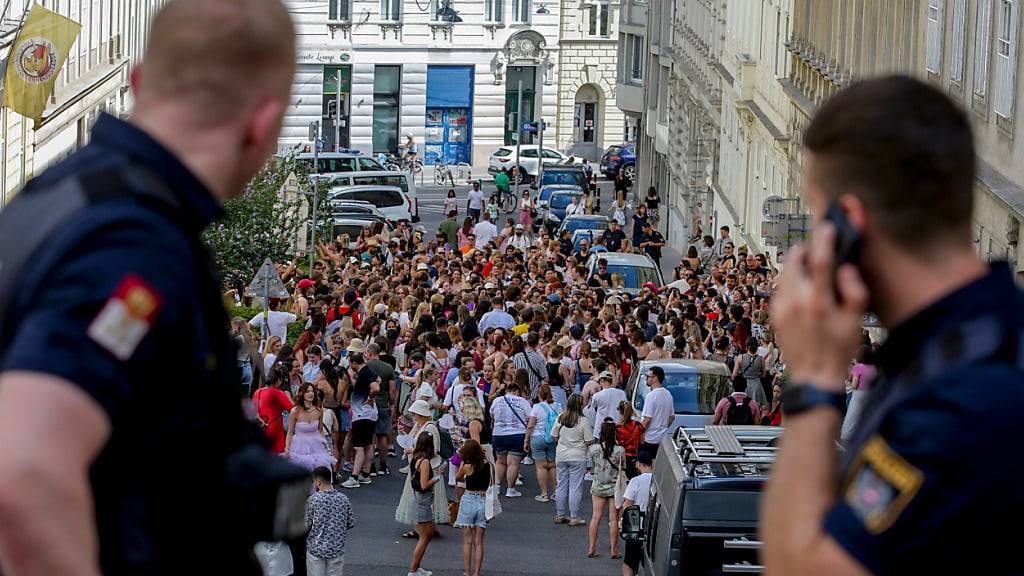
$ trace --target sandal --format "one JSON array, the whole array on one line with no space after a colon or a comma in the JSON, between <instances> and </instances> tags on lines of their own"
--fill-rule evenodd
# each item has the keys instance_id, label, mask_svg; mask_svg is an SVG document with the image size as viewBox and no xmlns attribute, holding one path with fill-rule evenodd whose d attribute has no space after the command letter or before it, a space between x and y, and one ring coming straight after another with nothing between
<instances>
[{"instance_id":1,"label":"sandal","mask_svg":"<svg viewBox=\"0 0 1024 576\"><path fill-rule=\"evenodd\" d=\"M402 538L411 539L417 539L418 535L413 529L409 531L402 534L401 535Z\"/></svg>"},{"instance_id":2,"label":"sandal","mask_svg":"<svg viewBox=\"0 0 1024 576\"><path fill-rule=\"evenodd\" d=\"M614 553L609 556L610 559L620 559L621 557L622 556L618 553Z\"/></svg>"},{"instance_id":3,"label":"sandal","mask_svg":"<svg viewBox=\"0 0 1024 576\"><path fill-rule=\"evenodd\" d=\"M587 556L589 558L595 558L599 557L599 554L596 552L590 552L592 553L588 553Z\"/></svg>"}]
</instances>

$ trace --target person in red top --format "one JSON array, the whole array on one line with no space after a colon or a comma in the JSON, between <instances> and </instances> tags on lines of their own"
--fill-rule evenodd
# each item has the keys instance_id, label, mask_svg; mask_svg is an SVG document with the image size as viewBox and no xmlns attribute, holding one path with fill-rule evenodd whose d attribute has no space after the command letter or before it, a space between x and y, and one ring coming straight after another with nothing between
<instances>
[{"instance_id":1,"label":"person in red top","mask_svg":"<svg viewBox=\"0 0 1024 576\"><path fill-rule=\"evenodd\" d=\"M639 474L636 465L638 454L638 449L644 433L644 429L634 417L634 410L632 404L627 401L620 401L618 408L621 423L617 428L617 443L624 448L626 459L625 471L627 478L631 479Z\"/></svg>"},{"instance_id":2,"label":"person in red top","mask_svg":"<svg viewBox=\"0 0 1024 576\"><path fill-rule=\"evenodd\" d=\"M339 306L329 309L326 320L330 323L348 316L352 318L353 328L358 331L361 325L361 314L360 310L361 306L358 296L355 290L347 290L343 297L343 304Z\"/></svg>"},{"instance_id":3,"label":"person in red top","mask_svg":"<svg viewBox=\"0 0 1024 576\"><path fill-rule=\"evenodd\" d=\"M288 394L283 389L290 385L290 370L275 365L270 371L264 385L253 394L252 402L267 439L271 442L270 451L276 454L283 453L285 445L285 430L283 424L283 413L289 412L293 407L293 403Z\"/></svg>"}]
</instances>

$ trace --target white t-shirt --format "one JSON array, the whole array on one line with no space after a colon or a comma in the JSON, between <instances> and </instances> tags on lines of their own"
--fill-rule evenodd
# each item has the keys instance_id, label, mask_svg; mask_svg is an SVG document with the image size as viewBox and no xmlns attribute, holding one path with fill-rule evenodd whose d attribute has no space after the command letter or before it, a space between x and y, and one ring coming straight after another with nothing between
<instances>
[{"instance_id":1,"label":"white t-shirt","mask_svg":"<svg viewBox=\"0 0 1024 576\"><path fill-rule=\"evenodd\" d=\"M648 503L650 492L650 486L652 478L652 473L648 472L639 475L630 480L623 494L623 498L631 501L642 510L646 510Z\"/></svg>"},{"instance_id":2,"label":"white t-shirt","mask_svg":"<svg viewBox=\"0 0 1024 576\"><path fill-rule=\"evenodd\" d=\"M268 323L271 336L277 336L284 342L287 337L287 326L297 320L296 315L290 313L273 310L269 312ZM263 313L259 312L249 321L249 325L261 330L263 322Z\"/></svg>"},{"instance_id":3,"label":"white t-shirt","mask_svg":"<svg viewBox=\"0 0 1024 576\"><path fill-rule=\"evenodd\" d=\"M494 422L492 434L496 436L503 436L521 434L525 434L526 427L532 408L529 401L524 398L513 395L505 395L495 399L492 403L490 410Z\"/></svg>"},{"instance_id":4,"label":"white t-shirt","mask_svg":"<svg viewBox=\"0 0 1024 576\"><path fill-rule=\"evenodd\" d=\"M436 403L438 399L437 395L432 385L428 382L424 381L416 391L414 400L425 400L432 404Z\"/></svg>"},{"instance_id":5,"label":"white t-shirt","mask_svg":"<svg viewBox=\"0 0 1024 576\"><path fill-rule=\"evenodd\" d=\"M652 389L645 397L642 418L651 417L651 421L644 435L644 442L651 444L658 444L668 429L669 418L674 415L674 403L671 393L663 387Z\"/></svg>"},{"instance_id":6,"label":"white t-shirt","mask_svg":"<svg viewBox=\"0 0 1024 576\"><path fill-rule=\"evenodd\" d=\"M594 436L599 437L600 433L600 429L604 419L610 417L617 425L621 423L618 408L619 402L627 400L624 391L615 387L611 387L600 391L593 395L591 399L591 406L594 416Z\"/></svg>"},{"instance_id":7,"label":"white t-shirt","mask_svg":"<svg viewBox=\"0 0 1024 576\"><path fill-rule=\"evenodd\" d=\"M482 249L492 240L498 235L498 230L489 220L482 220L474 226L474 234L476 237L476 242L475 247L478 249Z\"/></svg>"},{"instance_id":8,"label":"white t-shirt","mask_svg":"<svg viewBox=\"0 0 1024 576\"><path fill-rule=\"evenodd\" d=\"M483 206L483 199L484 195L482 190L472 190L468 193L469 203L469 208L476 210L482 210Z\"/></svg>"},{"instance_id":9,"label":"white t-shirt","mask_svg":"<svg viewBox=\"0 0 1024 576\"><path fill-rule=\"evenodd\" d=\"M534 429L531 436L536 437L544 437L546 431L549 412L557 412L553 405L543 402L539 402L534 405L530 414L536 421Z\"/></svg>"}]
</instances>

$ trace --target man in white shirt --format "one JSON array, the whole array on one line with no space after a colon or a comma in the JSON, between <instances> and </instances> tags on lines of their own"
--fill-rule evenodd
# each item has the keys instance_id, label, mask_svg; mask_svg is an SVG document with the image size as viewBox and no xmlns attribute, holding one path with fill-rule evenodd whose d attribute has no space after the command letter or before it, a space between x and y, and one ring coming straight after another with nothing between
<instances>
[{"instance_id":1,"label":"man in white shirt","mask_svg":"<svg viewBox=\"0 0 1024 576\"><path fill-rule=\"evenodd\" d=\"M479 182L474 182L473 188L468 195L468 212L469 216L473 217L476 222L480 220L482 210L484 206L484 196L483 192L480 188Z\"/></svg>"},{"instance_id":2,"label":"man in white shirt","mask_svg":"<svg viewBox=\"0 0 1024 576\"><path fill-rule=\"evenodd\" d=\"M482 250L492 240L498 236L498 231L494 224L490 222L489 213L484 212L480 221L475 225L473 230L476 238L475 246L478 250Z\"/></svg>"},{"instance_id":3,"label":"man in white shirt","mask_svg":"<svg viewBox=\"0 0 1024 576\"><path fill-rule=\"evenodd\" d=\"M287 338L287 329L288 325L296 321L298 317L294 314L278 311L279 305L279 301L275 299L271 299L269 303L268 326L269 326L270 336L277 336L284 342ZM249 324L255 328L262 330L264 314L261 312L252 317ZM266 334L262 334L264 339L270 338Z\"/></svg>"},{"instance_id":4,"label":"man in white shirt","mask_svg":"<svg viewBox=\"0 0 1024 576\"><path fill-rule=\"evenodd\" d=\"M640 474L630 480L623 494L623 509L634 505L639 507L642 512L647 510L650 493L650 486L653 474L653 460L648 454L640 453L638 457L637 466ZM625 551L623 559L623 576L631 576L635 575L643 559L643 545L641 541L631 540L625 542Z\"/></svg>"},{"instance_id":5,"label":"man in white shirt","mask_svg":"<svg viewBox=\"0 0 1024 576\"><path fill-rule=\"evenodd\" d=\"M529 237L525 233L525 228L523 224L516 224L514 228L514 235L509 238L507 245L521 251L525 254L528 250L532 242Z\"/></svg>"},{"instance_id":6,"label":"man in white shirt","mask_svg":"<svg viewBox=\"0 0 1024 576\"><path fill-rule=\"evenodd\" d=\"M598 380L602 389L591 397L590 406L594 414L593 425L595 438L600 436L600 430L605 418L610 417L617 425L621 424L618 409L619 403L626 400L626 396L623 390L615 387L613 381L613 375L608 371L604 371L599 375Z\"/></svg>"},{"instance_id":7,"label":"man in white shirt","mask_svg":"<svg viewBox=\"0 0 1024 576\"><path fill-rule=\"evenodd\" d=\"M666 372L659 366L654 366L649 369L646 378L646 382L651 390L645 397L641 424L645 431L643 441L639 449L639 454L648 453L653 460L656 456L659 444L671 425L675 418L673 397L670 392L663 387Z\"/></svg>"},{"instance_id":8,"label":"man in white shirt","mask_svg":"<svg viewBox=\"0 0 1024 576\"><path fill-rule=\"evenodd\" d=\"M573 195L572 198L571 203L566 207L565 211L565 215L567 216L579 214L584 214L584 207L580 201L580 196Z\"/></svg>"}]
</instances>

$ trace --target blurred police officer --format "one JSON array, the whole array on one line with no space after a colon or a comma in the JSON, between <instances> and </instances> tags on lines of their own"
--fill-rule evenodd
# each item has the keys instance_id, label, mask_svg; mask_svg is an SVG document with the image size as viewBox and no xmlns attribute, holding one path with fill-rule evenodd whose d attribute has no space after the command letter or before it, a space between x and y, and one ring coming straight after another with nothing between
<instances>
[{"instance_id":1,"label":"blurred police officer","mask_svg":"<svg viewBox=\"0 0 1024 576\"><path fill-rule=\"evenodd\" d=\"M239 194L275 148L294 73L294 34L288 13L278 0L178 0L168 3L154 20L144 63L131 73L136 105L130 123L104 115L96 123L90 144L33 181L0 216L0 253L7 273L18 269L17 240L9 237L26 219L42 223L69 205L82 204L33 253L20 272L0 329L0 570L7 575L202 573L248 573L250 556L233 508L225 509L225 459L245 444L245 423L237 390L238 375L227 330L228 321L199 231L222 213L221 202ZM37 198L49 196L48 206L38 206Z\"/></svg>"},{"instance_id":2,"label":"blurred police officer","mask_svg":"<svg viewBox=\"0 0 1024 576\"><path fill-rule=\"evenodd\" d=\"M854 574L1021 573L1024 569L1004 552L1007 541L999 531L1018 525L1024 502L1020 486L1024 466L1018 450L1019 418L1011 414L1024 403L1024 375L1021 371L1022 298L1005 263L988 264L977 256L971 237L975 160L971 131L965 113L937 89L908 77L890 77L854 84L824 104L805 133L805 195L816 218L811 245L789 253L771 314L792 384L785 392L785 437L765 499L762 524L765 564L772 574ZM861 339L861 321L868 309L891 331L877 358L881 375L838 467L834 442L842 420L844 379ZM833 274L834 252L842 230L822 218L834 203L861 237L860 255Z\"/></svg>"}]
</instances>

